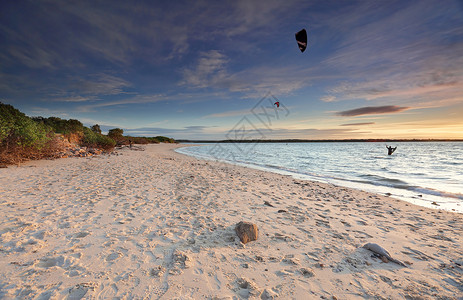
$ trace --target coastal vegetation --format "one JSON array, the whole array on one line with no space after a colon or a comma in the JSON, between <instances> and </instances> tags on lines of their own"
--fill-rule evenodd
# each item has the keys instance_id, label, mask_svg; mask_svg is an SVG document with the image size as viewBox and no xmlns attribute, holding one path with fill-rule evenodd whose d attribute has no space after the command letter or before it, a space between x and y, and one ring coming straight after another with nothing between
<instances>
[{"instance_id":1,"label":"coastal vegetation","mask_svg":"<svg viewBox=\"0 0 463 300\"><path fill-rule=\"evenodd\" d=\"M175 140L164 136L150 137L135 137L123 135L123 129L117 128L109 130L108 135L102 134L100 126L97 123L89 128L83 125L80 121L73 119L67 120L56 117L29 117L11 105L0 103L0 165L18 163L23 161L32 159L53 158L59 157L58 153L62 153L67 148L76 146L97 149L107 152L112 151L115 146L132 144L165 143L175 143Z\"/></svg>"}]
</instances>

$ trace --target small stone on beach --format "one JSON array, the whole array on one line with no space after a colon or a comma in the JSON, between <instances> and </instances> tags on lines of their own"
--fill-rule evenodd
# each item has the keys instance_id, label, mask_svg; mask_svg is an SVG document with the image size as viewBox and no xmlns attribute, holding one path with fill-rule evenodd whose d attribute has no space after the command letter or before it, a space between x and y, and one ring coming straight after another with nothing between
<instances>
[{"instance_id":1,"label":"small stone on beach","mask_svg":"<svg viewBox=\"0 0 463 300\"><path fill-rule=\"evenodd\" d=\"M245 222L241 221L237 225L236 224L235 231L239 238L242 243L245 244L251 241L253 241L257 240L258 236L258 230L257 225L249 222Z\"/></svg>"}]
</instances>

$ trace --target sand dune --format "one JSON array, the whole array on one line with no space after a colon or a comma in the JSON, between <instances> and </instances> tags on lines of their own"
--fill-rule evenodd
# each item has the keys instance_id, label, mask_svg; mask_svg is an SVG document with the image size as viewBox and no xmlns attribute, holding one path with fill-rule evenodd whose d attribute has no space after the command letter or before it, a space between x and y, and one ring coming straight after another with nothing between
<instances>
[{"instance_id":1,"label":"sand dune","mask_svg":"<svg viewBox=\"0 0 463 300\"><path fill-rule=\"evenodd\" d=\"M146 145L145 151L121 150L116 155L31 162L21 166L0 170L0 298L53 299L111 299L115 298L186 299L356 299L457 299L463 295L463 215L455 213L424 208L383 196L336 186L299 180L286 176L215 162L199 160L172 152L176 145ZM234 232L234 225L242 220L254 222L259 228L259 240L243 245ZM368 242L378 243L395 258L406 263L406 267L374 257L372 252L361 247Z\"/></svg>"}]
</instances>

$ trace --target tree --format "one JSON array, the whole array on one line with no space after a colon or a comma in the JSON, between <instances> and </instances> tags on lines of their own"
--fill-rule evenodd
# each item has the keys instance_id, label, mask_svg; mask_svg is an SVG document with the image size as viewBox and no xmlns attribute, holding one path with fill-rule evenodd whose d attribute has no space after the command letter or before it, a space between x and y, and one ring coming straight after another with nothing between
<instances>
[{"instance_id":1,"label":"tree","mask_svg":"<svg viewBox=\"0 0 463 300\"><path fill-rule=\"evenodd\" d=\"M83 132L83 128L84 128L83 124L79 121L75 119L72 119L65 121L66 126L66 132L73 133L79 132Z\"/></svg>"},{"instance_id":2,"label":"tree","mask_svg":"<svg viewBox=\"0 0 463 300\"><path fill-rule=\"evenodd\" d=\"M93 132L101 134L102 133L101 130L100 126L97 124L96 124L92 126L91 129Z\"/></svg>"},{"instance_id":3,"label":"tree","mask_svg":"<svg viewBox=\"0 0 463 300\"><path fill-rule=\"evenodd\" d=\"M118 140L120 140L123 136L123 129L117 128L116 128L109 130L108 135L111 138L117 141Z\"/></svg>"}]
</instances>

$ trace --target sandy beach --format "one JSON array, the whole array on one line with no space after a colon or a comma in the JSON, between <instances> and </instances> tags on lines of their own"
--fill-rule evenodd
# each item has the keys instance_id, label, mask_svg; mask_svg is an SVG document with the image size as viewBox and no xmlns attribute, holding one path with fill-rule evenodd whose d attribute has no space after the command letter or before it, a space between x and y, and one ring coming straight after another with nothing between
<instances>
[{"instance_id":1,"label":"sandy beach","mask_svg":"<svg viewBox=\"0 0 463 300\"><path fill-rule=\"evenodd\" d=\"M122 149L114 155L34 161L0 170L0 298L11 299L299 299L463 299L463 214L424 208L388 197L332 185L300 180L287 176L211 161L200 160L176 153L173 149L182 145L160 144L143 146L144 151ZM243 245L235 233L235 226L240 220L255 223L259 229L258 240ZM375 257L372 251L362 248L367 243L376 243L388 251L392 257L404 262L405 266Z\"/></svg>"}]
</instances>

